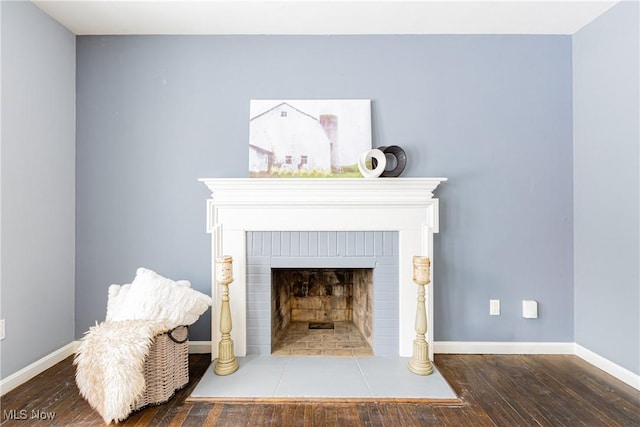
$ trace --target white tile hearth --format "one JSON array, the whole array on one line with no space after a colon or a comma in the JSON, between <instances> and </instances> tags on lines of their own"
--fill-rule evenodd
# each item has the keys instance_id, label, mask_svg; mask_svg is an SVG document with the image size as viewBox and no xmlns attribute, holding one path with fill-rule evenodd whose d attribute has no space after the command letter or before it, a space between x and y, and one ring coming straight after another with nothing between
<instances>
[{"instance_id":1,"label":"white tile hearth","mask_svg":"<svg viewBox=\"0 0 640 427\"><path fill-rule=\"evenodd\" d=\"M240 400L263 399L371 399L376 398L410 400L457 400L457 396L436 368L431 376L420 376L413 374L406 369L409 358L390 356L358 357L283 357L264 355L251 355L238 358L240 369L230 376L216 376L210 367L189 398L193 400Z\"/></svg>"}]
</instances>

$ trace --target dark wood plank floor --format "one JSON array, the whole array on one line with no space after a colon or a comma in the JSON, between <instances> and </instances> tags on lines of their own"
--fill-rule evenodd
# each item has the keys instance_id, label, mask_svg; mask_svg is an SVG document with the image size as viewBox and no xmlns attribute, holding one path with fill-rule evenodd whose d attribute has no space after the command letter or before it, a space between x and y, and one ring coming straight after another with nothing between
<instances>
[{"instance_id":1,"label":"dark wood plank floor","mask_svg":"<svg viewBox=\"0 0 640 427\"><path fill-rule=\"evenodd\" d=\"M190 355L190 383L167 404L147 408L134 413L120 425L132 426L416 426L640 426L640 392L588 364L575 356L557 355L524 356L514 355L436 355L436 364L461 399L460 405L387 402L366 402L332 403L312 402L277 403L210 403L185 401L210 363L210 355ZM103 424L98 414L80 397L75 382L72 358L67 359L2 397L2 426L50 425L55 426L99 426ZM32 414L54 417L47 420L31 419ZM20 421L21 413L29 419Z\"/></svg>"}]
</instances>

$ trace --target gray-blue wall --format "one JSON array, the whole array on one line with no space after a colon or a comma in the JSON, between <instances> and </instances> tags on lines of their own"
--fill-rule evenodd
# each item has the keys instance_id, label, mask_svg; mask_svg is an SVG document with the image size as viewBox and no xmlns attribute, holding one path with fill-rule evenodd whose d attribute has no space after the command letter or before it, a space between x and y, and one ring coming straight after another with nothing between
<instances>
[{"instance_id":1,"label":"gray-blue wall","mask_svg":"<svg viewBox=\"0 0 640 427\"><path fill-rule=\"evenodd\" d=\"M6 339L0 342L1 375L3 379L30 364L71 343L74 338L75 323L74 319L75 203L75 36L31 3L1 1L0 5L2 12L1 38L2 46L2 84L1 202L1 288L0 317L6 320Z\"/></svg>"},{"instance_id":2,"label":"gray-blue wall","mask_svg":"<svg viewBox=\"0 0 640 427\"><path fill-rule=\"evenodd\" d=\"M450 179L436 192L441 200L441 231L435 242L435 338L439 341L573 341L572 69L570 36L81 36L77 38L77 199L76 338L105 314L107 285L130 282L138 266L146 266L170 277L190 279L196 289L210 293L210 236L205 233L206 187L195 180L200 177L247 177L249 100L260 98L372 98L373 146L397 144L405 148L409 158L404 177L445 176ZM521 299L539 300L540 318L532 321L521 317ZM206 315L192 328L192 340L210 339L210 315ZM488 301L495 298L502 299L502 316L489 317Z\"/></svg>"},{"instance_id":3,"label":"gray-blue wall","mask_svg":"<svg viewBox=\"0 0 640 427\"><path fill-rule=\"evenodd\" d=\"M635 373L640 375L640 239L639 235L640 213L639 205L640 199L640 68L639 64L640 44L640 8L637 2L622 2L573 36L574 86L574 125L575 295L575 341L584 347Z\"/></svg>"}]
</instances>

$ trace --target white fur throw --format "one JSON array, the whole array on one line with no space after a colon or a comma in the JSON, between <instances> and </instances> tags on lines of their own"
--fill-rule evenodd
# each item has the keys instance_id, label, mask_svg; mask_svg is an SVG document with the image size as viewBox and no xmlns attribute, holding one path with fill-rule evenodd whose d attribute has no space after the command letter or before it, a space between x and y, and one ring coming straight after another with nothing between
<instances>
[{"instance_id":1,"label":"white fur throw","mask_svg":"<svg viewBox=\"0 0 640 427\"><path fill-rule=\"evenodd\" d=\"M166 321L167 327L171 329L183 325L192 325L208 308L212 302L211 297L193 289L188 281L173 281L145 268L139 268L133 282L129 285L110 285L106 321L113 321L133 319L162 320Z\"/></svg>"},{"instance_id":2,"label":"white fur throw","mask_svg":"<svg viewBox=\"0 0 640 427\"><path fill-rule=\"evenodd\" d=\"M132 406L145 391L144 364L154 337L158 334L167 331L165 323L143 320L125 320L127 321L104 322L90 328L81 341L73 361L76 366L76 381L81 394L102 417L106 424L123 420L130 414Z\"/></svg>"}]
</instances>

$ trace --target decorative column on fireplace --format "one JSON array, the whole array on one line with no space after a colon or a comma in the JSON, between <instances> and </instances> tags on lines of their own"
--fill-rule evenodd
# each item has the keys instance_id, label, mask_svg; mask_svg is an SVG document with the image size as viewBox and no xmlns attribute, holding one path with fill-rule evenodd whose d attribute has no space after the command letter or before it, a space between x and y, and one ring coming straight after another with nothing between
<instances>
[{"instance_id":1,"label":"decorative column on fireplace","mask_svg":"<svg viewBox=\"0 0 640 427\"><path fill-rule=\"evenodd\" d=\"M222 335L218 348L218 359L214 368L215 373L222 376L231 374L238 370L239 366L234 354L234 343L230 336L232 328L232 321L229 302L229 290L228 285L233 281L232 260L231 256L226 255L216 258L215 275L215 279L222 287L221 307L220 318L220 331Z\"/></svg>"},{"instance_id":2,"label":"decorative column on fireplace","mask_svg":"<svg viewBox=\"0 0 640 427\"><path fill-rule=\"evenodd\" d=\"M429 347L425 337L427 330L427 322L425 302L425 285L430 284L430 261L429 257L419 256L413 256L413 281L419 286L417 302L416 321L415 323L416 337L413 344L413 353L408 365L410 371L418 375L430 375L433 371L433 366L429 358Z\"/></svg>"}]
</instances>

